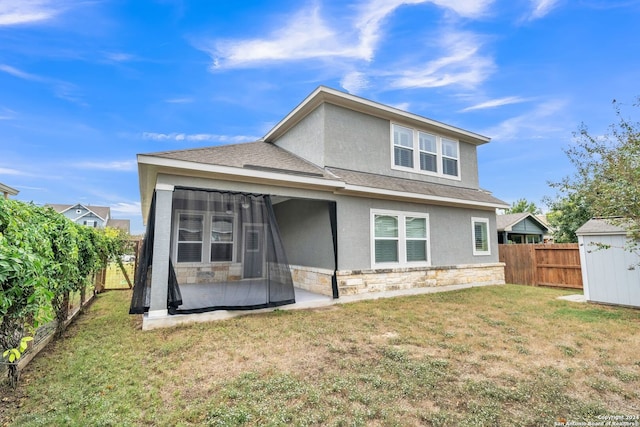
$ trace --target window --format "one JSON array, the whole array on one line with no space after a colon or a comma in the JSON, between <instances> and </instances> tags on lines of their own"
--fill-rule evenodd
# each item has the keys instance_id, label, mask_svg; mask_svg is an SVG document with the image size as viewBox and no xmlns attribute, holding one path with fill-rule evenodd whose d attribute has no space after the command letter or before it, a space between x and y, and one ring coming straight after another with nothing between
<instances>
[{"instance_id":1,"label":"window","mask_svg":"<svg viewBox=\"0 0 640 427\"><path fill-rule=\"evenodd\" d=\"M214 262L225 261L232 261L233 249L233 217L227 216L219 216L213 215L211 223L211 250L210 261Z\"/></svg>"},{"instance_id":2,"label":"window","mask_svg":"<svg viewBox=\"0 0 640 427\"><path fill-rule=\"evenodd\" d=\"M486 218L472 218L473 251L473 255L490 255L489 224L489 220Z\"/></svg>"},{"instance_id":3,"label":"window","mask_svg":"<svg viewBox=\"0 0 640 427\"><path fill-rule=\"evenodd\" d=\"M428 265L429 259L428 224L428 215L389 211L374 211L372 213L372 265L399 265L403 266L420 265Z\"/></svg>"},{"instance_id":4,"label":"window","mask_svg":"<svg viewBox=\"0 0 640 427\"><path fill-rule=\"evenodd\" d=\"M432 175L448 178L460 179L459 154L459 141L420 131L396 124L392 124L392 134L393 156L392 168Z\"/></svg>"},{"instance_id":5,"label":"window","mask_svg":"<svg viewBox=\"0 0 640 427\"><path fill-rule=\"evenodd\" d=\"M413 140L412 129L406 128L398 125L394 125L393 137L395 165L404 167L413 168Z\"/></svg>"},{"instance_id":6,"label":"window","mask_svg":"<svg viewBox=\"0 0 640 427\"><path fill-rule=\"evenodd\" d=\"M228 262L232 262L234 258L235 236L235 219L233 215L209 212L209 213L189 211L178 211L175 232L175 258L178 263Z\"/></svg>"},{"instance_id":7,"label":"window","mask_svg":"<svg viewBox=\"0 0 640 427\"><path fill-rule=\"evenodd\" d=\"M443 174L453 176L458 176L458 142L453 140L442 138L442 154Z\"/></svg>"},{"instance_id":8,"label":"window","mask_svg":"<svg viewBox=\"0 0 640 427\"><path fill-rule=\"evenodd\" d=\"M420 169L424 171L428 171L437 173L438 170L437 165L437 148L436 137L437 136L422 132L419 132L420 156Z\"/></svg>"},{"instance_id":9,"label":"window","mask_svg":"<svg viewBox=\"0 0 640 427\"><path fill-rule=\"evenodd\" d=\"M83 223L83 225L90 227L97 228L97 221L93 220L84 220Z\"/></svg>"},{"instance_id":10,"label":"window","mask_svg":"<svg viewBox=\"0 0 640 427\"><path fill-rule=\"evenodd\" d=\"M201 214L189 214L181 213L179 216L177 246L177 262L202 262L202 254L204 231L204 216Z\"/></svg>"}]
</instances>

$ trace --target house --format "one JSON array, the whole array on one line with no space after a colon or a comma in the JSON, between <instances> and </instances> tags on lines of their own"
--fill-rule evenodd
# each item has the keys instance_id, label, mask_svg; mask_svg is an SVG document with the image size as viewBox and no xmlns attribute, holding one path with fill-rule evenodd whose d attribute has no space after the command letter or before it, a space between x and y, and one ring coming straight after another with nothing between
<instances>
[{"instance_id":1,"label":"house","mask_svg":"<svg viewBox=\"0 0 640 427\"><path fill-rule=\"evenodd\" d=\"M600 218L593 218L575 231L578 236L584 294L587 301L636 307L640 307L640 270L639 266L640 258L637 253L627 250L632 246L629 241L630 237L623 221Z\"/></svg>"},{"instance_id":2,"label":"house","mask_svg":"<svg viewBox=\"0 0 640 427\"><path fill-rule=\"evenodd\" d=\"M16 196L19 192L19 191L15 189L4 184L0 183L0 191L3 195L4 199L8 199L10 195L11 196Z\"/></svg>"},{"instance_id":3,"label":"house","mask_svg":"<svg viewBox=\"0 0 640 427\"><path fill-rule=\"evenodd\" d=\"M477 147L491 141L487 137L359 97L320 86L257 142L137 155L143 220L147 227L130 313L148 312L143 321L143 328L172 314L202 313L210 310L271 307L295 301L292 287L336 298L357 295L380 295L386 292L455 284L504 284L504 266L498 260L495 208L505 208L509 205L479 187Z\"/></svg>"},{"instance_id":4,"label":"house","mask_svg":"<svg viewBox=\"0 0 640 427\"><path fill-rule=\"evenodd\" d=\"M497 235L499 244L515 243L515 244L538 243L543 243L545 236L549 234L549 228L536 216L527 212L522 213L518 213L501 215L497 215Z\"/></svg>"},{"instance_id":5,"label":"house","mask_svg":"<svg viewBox=\"0 0 640 427\"><path fill-rule=\"evenodd\" d=\"M115 219L111 218L111 212L110 207L86 205L78 203L73 205L61 204L46 204L46 206L53 208L56 212L60 213L77 224L97 228L103 228L108 227L120 229L128 233L130 229L130 220L126 219Z\"/></svg>"}]
</instances>

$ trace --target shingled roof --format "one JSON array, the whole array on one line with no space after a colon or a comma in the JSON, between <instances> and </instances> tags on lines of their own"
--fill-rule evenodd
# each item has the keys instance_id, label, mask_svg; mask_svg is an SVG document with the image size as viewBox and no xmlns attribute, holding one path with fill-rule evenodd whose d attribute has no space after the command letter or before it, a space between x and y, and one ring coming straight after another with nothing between
<instances>
[{"instance_id":1,"label":"shingled roof","mask_svg":"<svg viewBox=\"0 0 640 427\"><path fill-rule=\"evenodd\" d=\"M324 169L275 145L260 141L252 142L192 149L151 153L144 155L149 156L213 165L284 173L288 174L310 176L319 178L336 179Z\"/></svg>"},{"instance_id":2,"label":"shingled roof","mask_svg":"<svg viewBox=\"0 0 640 427\"><path fill-rule=\"evenodd\" d=\"M335 168L326 168L341 179L347 184L375 189L380 189L398 192L403 192L429 196L440 199L455 199L473 202L492 204L502 204L504 203L487 192L482 190L468 188L427 182L354 171Z\"/></svg>"},{"instance_id":3,"label":"shingled roof","mask_svg":"<svg viewBox=\"0 0 640 427\"><path fill-rule=\"evenodd\" d=\"M62 213L76 206L82 206L95 214L104 220L107 220L110 216L110 207L98 206L86 205L77 203L75 204L46 204L46 206L52 207L57 213Z\"/></svg>"},{"instance_id":4,"label":"shingled roof","mask_svg":"<svg viewBox=\"0 0 640 427\"><path fill-rule=\"evenodd\" d=\"M261 141L255 142L152 153L143 155L152 158L161 158L205 165L230 167L249 170L270 172L292 176L306 176L342 184L338 191L354 193L374 193L407 198L429 199L435 202L468 204L489 207L498 207L506 204L483 190L388 176L329 167L322 168L273 144Z\"/></svg>"}]
</instances>

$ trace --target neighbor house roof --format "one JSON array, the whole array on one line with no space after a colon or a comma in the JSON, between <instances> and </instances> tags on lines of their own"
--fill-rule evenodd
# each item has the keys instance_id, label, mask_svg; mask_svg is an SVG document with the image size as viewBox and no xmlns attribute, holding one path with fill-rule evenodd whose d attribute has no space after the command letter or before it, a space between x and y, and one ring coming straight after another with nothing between
<instances>
[{"instance_id":1,"label":"neighbor house roof","mask_svg":"<svg viewBox=\"0 0 640 427\"><path fill-rule=\"evenodd\" d=\"M527 218L530 218L538 224L539 224L542 229L548 231L548 227L540 220L536 216L532 214L527 212L521 213L507 214L501 215L497 215L496 220L497 231L512 231L514 226L521 222Z\"/></svg>"},{"instance_id":2,"label":"neighbor house roof","mask_svg":"<svg viewBox=\"0 0 640 427\"><path fill-rule=\"evenodd\" d=\"M109 218L110 214L110 207L98 206L85 205L83 204L78 203L74 204L46 204L46 206L52 207L55 211L59 213L63 213L69 210L78 206L82 207L89 211L93 213L100 218L105 221Z\"/></svg>"}]
</instances>

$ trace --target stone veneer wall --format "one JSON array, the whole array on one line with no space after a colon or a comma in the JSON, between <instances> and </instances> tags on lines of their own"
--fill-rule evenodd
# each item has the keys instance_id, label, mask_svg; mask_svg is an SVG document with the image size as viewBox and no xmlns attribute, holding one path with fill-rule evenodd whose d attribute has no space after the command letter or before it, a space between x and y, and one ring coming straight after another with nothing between
<instances>
[{"instance_id":1,"label":"stone veneer wall","mask_svg":"<svg viewBox=\"0 0 640 427\"><path fill-rule=\"evenodd\" d=\"M332 280L333 270L302 266L290 265L291 272L294 286L315 293L323 295L332 296Z\"/></svg>"},{"instance_id":2,"label":"stone veneer wall","mask_svg":"<svg viewBox=\"0 0 640 427\"><path fill-rule=\"evenodd\" d=\"M410 268L395 268L370 270L338 271L337 276L340 296L354 295L371 292L378 292L407 289L453 285L470 284L479 285L504 284L504 263L491 263L489 264L473 264L453 266L445 266Z\"/></svg>"},{"instance_id":3,"label":"stone veneer wall","mask_svg":"<svg viewBox=\"0 0 640 427\"><path fill-rule=\"evenodd\" d=\"M183 266L179 265L174 267L179 284L196 284L235 281L240 280L242 275L242 264L238 263L223 263L221 264L209 264L201 266Z\"/></svg>"}]
</instances>

